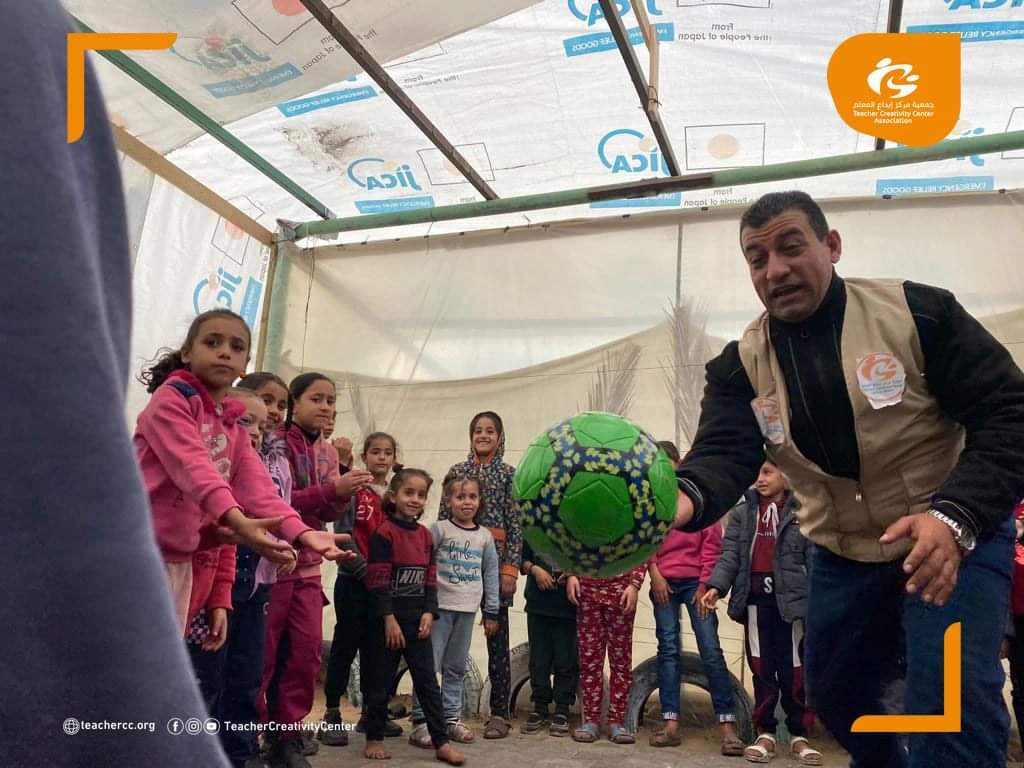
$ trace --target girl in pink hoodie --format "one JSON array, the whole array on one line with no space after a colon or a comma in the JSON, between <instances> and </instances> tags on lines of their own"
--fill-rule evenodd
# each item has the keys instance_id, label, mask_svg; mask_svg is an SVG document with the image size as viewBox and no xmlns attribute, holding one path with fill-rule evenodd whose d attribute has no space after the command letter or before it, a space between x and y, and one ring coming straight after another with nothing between
<instances>
[{"instance_id":1,"label":"girl in pink hoodie","mask_svg":"<svg viewBox=\"0 0 1024 768\"><path fill-rule=\"evenodd\" d=\"M193 321L180 348L164 354L139 377L153 397L139 416L133 442L151 505L156 539L165 563L180 630L184 636L192 586L192 557L197 550L219 546L227 541L246 543L274 562L288 563L294 556L290 541L312 549L333 560L348 557L337 547L334 535L312 530L277 495L265 467L251 445L246 429L237 423L245 407L225 394L243 372L249 356L251 333L242 318L229 310L219 309L200 314ZM267 529L276 529L286 541L274 541L267 536Z\"/></svg>"},{"instance_id":2,"label":"girl in pink hoodie","mask_svg":"<svg viewBox=\"0 0 1024 768\"><path fill-rule=\"evenodd\" d=\"M323 593L320 572L321 559L317 553L303 549L299 554L298 566L291 574L279 576L271 590L261 691L258 701L262 718L277 725L270 733L272 744L271 761L294 767L309 764L303 759L302 726L313 705L316 675L320 667L322 647L322 609L328 602ZM292 476L291 504L301 515L303 523L317 530L323 530L326 523L337 519L346 509L352 495L374 481L369 471L357 470L339 476L337 462L317 461L326 443L321 433L333 415L336 398L334 383L321 373L305 373L293 379L289 387L291 400L285 425L278 434L285 439Z\"/></svg>"}]
</instances>

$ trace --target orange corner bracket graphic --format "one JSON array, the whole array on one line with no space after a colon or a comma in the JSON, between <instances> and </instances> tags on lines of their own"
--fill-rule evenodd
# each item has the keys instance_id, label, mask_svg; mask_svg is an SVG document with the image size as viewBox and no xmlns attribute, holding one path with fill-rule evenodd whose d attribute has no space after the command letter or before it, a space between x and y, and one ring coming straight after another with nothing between
<instances>
[{"instance_id":1,"label":"orange corner bracket graphic","mask_svg":"<svg viewBox=\"0 0 1024 768\"><path fill-rule=\"evenodd\" d=\"M828 86L838 113L849 126L858 132L909 146L924 147L946 138L953 129L959 117L961 105L961 38L959 34L866 33L854 36L841 43L830 59L827 72Z\"/></svg>"},{"instance_id":2,"label":"orange corner bracket graphic","mask_svg":"<svg viewBox=\"0 0 1024 768\"><path fill-rule=\"evenodd\" d=\"M67 33L67 142L73 143L79 140L84 133L85 115L84 81L85 75L85 50L163 50L171 47L177 38L177 33Z\"/></svg>"},{"instance_id":3,"label":"orange corner bracket graphic","mask_svg":"<svg viewBox=\"0 0 1024 768\"><path fill-rule=\"evenodd\" d=\"M943 713L936 715L866 715L855 719L850 732L859 733L957 733L961 731L961 623L957 622L948 627L944 636L944 652Z\"/></svg>"}]
</instances>

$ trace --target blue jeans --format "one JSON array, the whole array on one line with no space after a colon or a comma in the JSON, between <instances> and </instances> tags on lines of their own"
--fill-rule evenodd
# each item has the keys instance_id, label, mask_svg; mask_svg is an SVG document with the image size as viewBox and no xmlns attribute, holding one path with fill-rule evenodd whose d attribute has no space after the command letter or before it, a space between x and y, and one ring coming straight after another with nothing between
<instances>
[{"instance_id":1,"label":"blue jeans","mask_svg":"<svg viewBox=\"0 0 1024 768\"><path fill-rule=\"evenodd\" d=\"M462 708L463 682L466 670L473 629L477 614L475 613L440 610L438 618L433 621L430 638L433 650L435 672L441 673L442 681L441 689L443 710L446 722L455 722L461 718ZM414 692L411 719L413 723L418 724L426 720Z\"/></svg>"},{"instance_id":2,"label":"blue jeans","mask_svg":"<svg viewBox=\"0 0 1024 768\"><path fill-rule=\"evenodd\" d=\"M1009 519L996 533L980 540L975 550L962 561L957 586L944 607L933 607L906 593L902 562L864 563L848 560L815 546L810 569L810 588L805 640L805 664L810 705L851 757L851 765L860 768L958 768L1005 765L1010 720L1003 697L1005 677L998 655L1009 612L1014 533L1013 521ZM948 625L962 621L961 687L962 729L961 733L911 734L909 760L894 734L850 734L850 726L859 715L884 713L880 698L884 681L890 677L901 649L900 626L905 637L907 670L905 708L908 714L938 714L943 712L943 638Z\"/></svg>"},{"instance_id":3,"label":"blue jeans","mask_svg":"<svg viewBox=\"0 0 1024 768\"><path fill-rule=\"evenodd\" d=\"M717 616L713 613L702 619L693 601L699 586L699 579L670 579L669 583L669 603L663 606L653 603L658 645L657 662L661 708L664 720L678 720L680 711L681 663L680 605L686 605L697 642L698 648L709 683L713 707L720 721L735 721L731 681L719 642Z\"/></svg>"}]
</instances>

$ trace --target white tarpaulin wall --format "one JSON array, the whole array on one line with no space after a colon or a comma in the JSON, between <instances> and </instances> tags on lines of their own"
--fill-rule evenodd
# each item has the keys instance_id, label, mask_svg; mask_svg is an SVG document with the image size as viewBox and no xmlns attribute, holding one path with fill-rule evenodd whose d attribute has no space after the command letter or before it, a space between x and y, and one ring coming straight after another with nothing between
<instances>
[{"instance_id":1,"label":"white tarpaulin wall","mask_svg":"<svg viewBox=\"0 0 1024 768\"><path fill-rule=\"evenodd\" d=\"M334 10L413 99L502 197L653 177L665 169L598 4L592 0L506 0L483 3L466 0L334 0ZM411 209L480 199L391 101L353 63L296 0L234 0L230 2L131 0L68 0L68 8L100 31L176 31L181 36L173 51L130 54L342 216ZM826 64L837 45L854 33L885 31L889 0L642 0L661 40L660 99L663 120L684 172L743 167L870 150L874 140L846 128L835 111L826 86ZM961 119L951 138L1024 129L1024 70L1014 64L1024 59L1024 4L1009 0L905 0L903 30L961 33L963 70ZM169 157L191 174L273 230L275 219L309 220L312 212L209 137L195 139L198 130L105 62L101 71L115 121ZM1024 187L1024 151L810 180L803 187L825 198ZM671 208L739 202L759 194L761 188L739 188L712 194L700 192L503 217L499 222L464 221L435 225L431 233L637 211L637 206ZM639 42L635 12L621 0L624 21ZM343 235L342 241L390 237L391 231Z\"/></svg>"},{"instance_id":2,"label":"white tarpaulin wall","mask_svg":"<svg viewBox=\"0 0 1024 768\"><path fill-rule=\"evenodd\" d=\"M541 430L585 407L604 404L588 400L591 387L602 373L633 396L628 415L658 437L678 440L685 447L668 386L687 388L699 398L704 363L761 310L738 247L738 210L659 215L642 220L563 223L524 231L491 232L335 248L282 248L267 346L267 366L287 379L303 370L319 370L334 377L339 391L337 432L358 440L376 427L396 436L404 464L426 468L438 479L468 452L467 421L477 411L493 408L504 417L512 465ZM1024 276L1019 267L1020 243L1024 237L1024 195L1016 194L841 202L825 206L830 222L843 236L844 248L838 271L845 276L900 277L947 287L1024 363ZM681 344L664 318L676 300L677 276L681 300L706 319L708 335L688 356L676 356ZM638 611L634 660L639 661L655 653L650 608ZM723 620L726 656L737 676L743 663L739 632L734 624ZM512 618L512 643L526 640L521 600ZM481 666L486 662L481 638L474 657ZM435 493L424 519L433 519L437 502Z\"/></svg>"},{"instance_id":3,"label":"white tarpaulin wall","mask_svg":"<svg viewBox=\"0 0 1024 768\"><path fill-rule=\"evenodd\" d=\"M134 378L146 362L153 359L161 347L175 348L180 345L193 318L202 311L223 306L240 314L252 330L255 356L270 252L265 246L162 179L153 182L144 224L136 229L141 232L133 268L133 299L134 305L131 354L131 370ZM133 379L128 389L127 412L131 425L148 398L143 387ZM130 181L123 170L126 185Z\"/></svg>"}]
</instances>

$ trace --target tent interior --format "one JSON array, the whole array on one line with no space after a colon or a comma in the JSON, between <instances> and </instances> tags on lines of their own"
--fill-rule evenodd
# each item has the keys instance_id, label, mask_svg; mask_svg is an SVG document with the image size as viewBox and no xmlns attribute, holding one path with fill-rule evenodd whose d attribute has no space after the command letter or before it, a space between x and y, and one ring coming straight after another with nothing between
<instances>
[{"instance_id":1,"label":"tent interior","mask_svg":"<svg viewBox=\"0 0 1024 768\"><path fill-rule=\"evenodd\" d=\"M337 235L291 240L279 223L417 211L483 200L479 192L298 0L65 0L68 11L86 28L103 32L176 31L171 50L127 52L121 56L161 84L148 89L111 58L91 53L118 137L130 224L134 274L133 371L162 347L178 345L196 313L221 305L241 313L259 341L251 363L285 378L313 369L330 374L339 389L336 432L354 441L378 428L397 436L402 463L425 468L437 479L468 452L469 416L489 408L504 416L512 465L541 430L581 409L615 410L685 449L695 428L705 363L761 311L738 246L738 219L743 206L767 191L800 187L818 198L843 240L841 275L903 278L945 287L1024 363L1023 148L937 161L510 213L341 231ZM500 198L669 176L664 148L656 141L598 1L580 0L330 0L326 5ZM847 128L833 107L825 76L830 53L848 36L887 30L891 0L633 0L614 2L642 66L650 69L638 15L648 18L659 41L657 105L682 174L757 167L876 150L875 139ZM952 140L1024 130L1024 70L1010 64L1024 60L1024 9L1017 1L905 0L899 30L962 34L962 107ZM281 175L270 177L169 104L168 93L186 102ZM635 664L655 654L653 622L645 589L635 631ZM742 630L722 617L723 648L733 673L743 675ZM527 639L521 599L512 612L512 645ZM132 424L148 395L132 381L127 418ZM482 633L472 647L478 667L486 669ZM335 568L323 569L329 596ZM974 34L979 27L1002 29L999 35Z\"/></svg>"}]
</instances>

